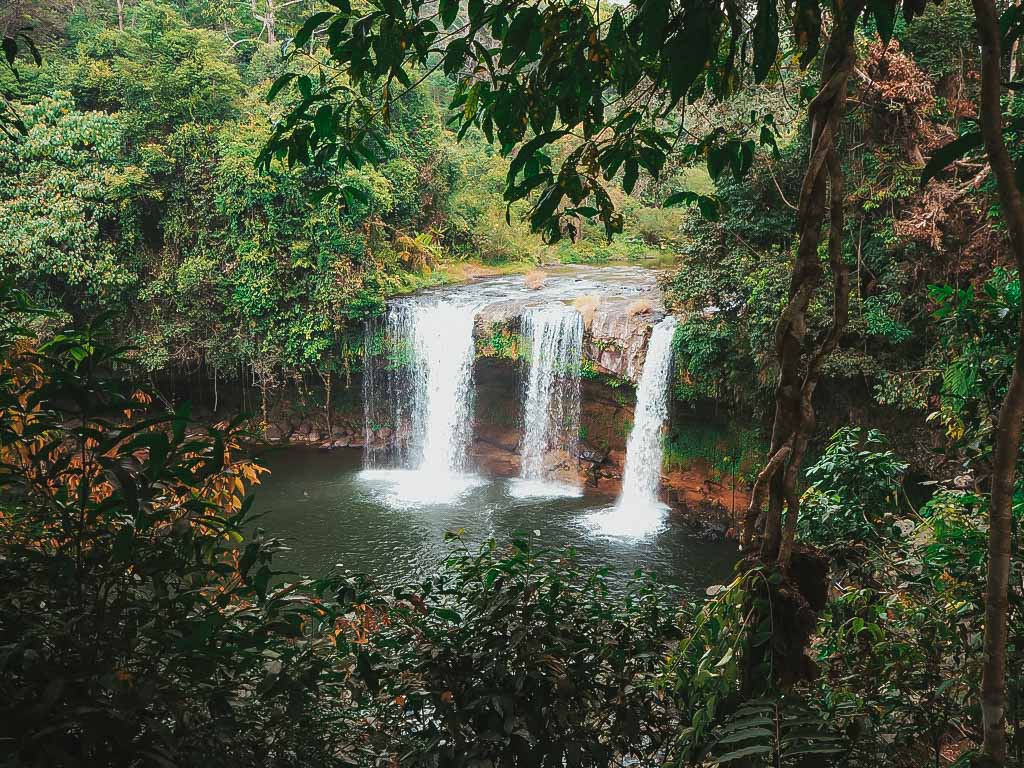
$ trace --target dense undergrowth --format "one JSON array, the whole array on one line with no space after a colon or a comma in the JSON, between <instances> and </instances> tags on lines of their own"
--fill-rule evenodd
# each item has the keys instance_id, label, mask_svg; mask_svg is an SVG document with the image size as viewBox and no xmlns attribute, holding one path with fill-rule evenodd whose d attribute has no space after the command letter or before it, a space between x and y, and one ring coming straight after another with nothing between
<instances>
[{"instance_id":1,"label":"dense undergrowth","mask_svg":"<svg viewBox=\"0 0 1024 768\"><path fill-rule=\"evenodd\" d=\"M967 754L977 737L975 669L982 611L976 585L983 568L984 530L975 522L985 497L951 483L921 509L912 509L900 485L906 466L879 433L850 428L836 434L809 473L802 536L827 554L834 568L810 653L822 674L783 693L766 667L759 691L743 690L740 675L748 655L779 663L753 651L774 637L764 621L751 623L772 573L741 563L735 582L711 588L707 601L668 590L640 571L629 581L579 567L572 551L545 550L530 534L470 551L453 532L449 559L424 582L385 592L364 577L340 572L309 580L275 569L274 555L284 546L251 517L251 490L259 482L260 467L236 455L238 424L222 424L199 433L189 427L187 410L166 414L129 377L130 364L103 319L82 329L68 328L43 343L24 327L24 300L8 292L3 330L0 577L0 765L582 765L819 765L940 765ZM1020 664L1011 661L1011 718L1018 712ZM1018 632L1020 596L1014 587L1010 629Z\"/></svg>"},{"instance_id":2,"label":"dense undergrowth","mask_svg":"<svg viewBox=\"0 0 1024 768\"><path fill-rule=\"evenodd\" d=\"M874 42L875 16L856 34L857 67L838 143L846 179L844 259L852 278L849 324L825 366L816 402L822 418L800 481L799 549L784 574L745 559L731 584L714 586L704 600L669 592L641 573L625 589L524 537L468 552L454 534L450 559L426 581L389 593L350 573L305 580L273 568L282 543L256 527L247 497L261 470L238 456L239 423L195 431L186 408L167 411L151 377L198 377L217 402L217 381L259 387L265 424L268 396L356 375L362 342L355 328L391 295L474 274L473 260L510 272L550 261L679 260L664 287L681 320L674 394L680 404L759 422L778 377L772 342L795 251L795 207L810 141L803 105L816 73L787 72L716 107L696 98L680 119L680 129L715 132L754 122L773 138L749 153L749 173L707 175L675 156L657 180L633 167L630 196L610 184L626 233L609 243L595 223L580 220L577 236L546 246L515 216L505 225L504 159L474 132L458 143L442 117L453 88L439 75L398 104L364 168L338 171L282 160L261 174L254 163L288 100L268 105L264 95L283 68L313 72L316 57L282 59L276 35L300 27L299 7L267 22L243 7L146 0L131 4L76 3L69 14L38 14L43 66L0 75L27 133L0 136L0 267L32 300L4 287L0 393L0 765L669 765L876 766L967 765L981 742L980 690L993 437L1013 358L1022 299L988 165L961 158L925 189L919 183L926 156L977 124L977 48L970 7L959 0L926 9L911 27L898 20L892 42ZM676 429L667 442L667 463L754 481L763 445L755 429L734 429L728 439ZM1012 512L1007 664L1008 765L1022 763L1021 586L1016 532L1023 507L1018 492ZM680 185L713 208L714 217L656 207ZM820 296L807 311L811 335L823 335L834 307ZM484 342L497 356L515 356L514 340L500 335ZM1020 118L1023 100L1011 93L1006 114Z\"/></svg>"},{"instance_id":3,"label":"dense undergrowth","mask_svg":"<svg viewBox=\"0 0 1024 768\"><path fill-rule=\"evenodd\" d=\"M976 354L965 336L949 333L950 294L957 294L964 310L1008 281L1015 285L1005 228L995 202L995 183L984 164L960 162L947 178L921 186L920 170L928 154L976 124L977 66L970 4L957 2L930 7L912 26L897 22L893 41L888 45L859 38L857 71L839 142L847 182L844 206L849 220L843 251L853 279L849 327L827 364L818 397L819 441L851 419L878 426L895 421L901 425L894 438L909 451L916 470L935 476L947 469L919 446L923 439L940 446L944 439L919 427L942 399L947 412L952 400L986 388L963 358ZM709 119L725 126L745 112L771 103L785 129L777 158L765 152L742 182L723 174L716 188L723 205L718 222L688 216L683 225L680 268L666 283L670 303L689 313L675 340L683 369L675 391L681 402L712 403L762 416L775 382L773 339L776 318L787 288L794 241L795 208L807 146L807 125L798 112L777 105L778 91L752 88L728 111L721 109ZM824 296L811 307L811 330L820 333L830 320L831 300ZM999 330L986 328L978 346L1004 348L1011 321ZM1020 99L1009 100L1010 113L1020 111Z\"/></svg>"}]
</instances>

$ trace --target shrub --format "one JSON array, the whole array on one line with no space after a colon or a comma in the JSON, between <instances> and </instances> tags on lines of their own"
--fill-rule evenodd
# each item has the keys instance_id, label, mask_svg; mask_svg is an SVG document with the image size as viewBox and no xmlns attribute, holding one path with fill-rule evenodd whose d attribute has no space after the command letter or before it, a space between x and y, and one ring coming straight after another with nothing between
<instances>
[{"instance_id":1,"label":"shrub","mask_svg":"<svg viewBox=\"0 0 1024 768\"><path fill-rule=\"evenodd\" d=\"M385 755L416 765L566 765L609 766L656 755L675 734L670 699L654 695L652 686L670 643L681 637L675 612L652 580L637 577L618 594L610 588L604 572L584 572L573 551L537 551L525 536L502 548L492 541L475 551L462 547L457 535L451 535L456 548L439 573L415 589L399 590L391 598L365 596L354 632L370 627L358 652L357 675L366 686L373 708L371 742Z\"/></svg>"},{"instance_id":2,"label":"shrub","mask_svg":"<svg viewBox=\"0 0 1024 768\"><path fill-rule=\"evenodd\" d=\"M148 413L150 397L101 376L120 362L120 352L100 327L62 333L40 347L16 326L0 328L3 368L0 385L0 765L277 765L308 761L333 763L332 734L344 717L333 697L339 668L329 633L335 615L328 582L281 583L270 562L281 543L258 532L245 539L252 526L243 489L257 480L259 469L234 457L236 426L215 427L199 437L187 434L187 411L166 415ZM5 318L18 308L9 293L4 299Z\"/></svg>"}]
</instances>

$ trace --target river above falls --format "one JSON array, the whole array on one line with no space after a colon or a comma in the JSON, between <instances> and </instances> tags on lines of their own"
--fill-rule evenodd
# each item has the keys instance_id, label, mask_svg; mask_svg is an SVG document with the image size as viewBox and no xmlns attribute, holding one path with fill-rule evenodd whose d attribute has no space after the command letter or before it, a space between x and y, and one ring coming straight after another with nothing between
<instances>
[{"instance_id":1,"label":"river above falls","mask_svg":"<svg viewBox=\"0 0 1024 768\"><path fill-rule=\"evenodd\" d=\"M659 580L694 595L711 584L729 581L737 549L728 542L702 540L686 522L667 516L660 526L640 537L604 534L599 520L615 499L589 491L577 497L520 497L514 491L515 480L481 478L456 499L433 501L426 497L416 504L395 493L396 474L363 471L360 451L344 449L327 453L305 448L285 448L268 452L259 462L271 470L256 491L255 511L265 513L259 522L270 534L284 539L292 549L275 560L277 567L308 576L324 575L336 567L369 575L386 587L412 582L435 569L449 551L443 534L465 528L465 540L472 545L490 538L507 542L517 531L531 535L538 545L551 548L573 545L586 565L596 567L610 566L614 577L624 579L638 568L657 573Z\"/></svg>"}]
</instances>

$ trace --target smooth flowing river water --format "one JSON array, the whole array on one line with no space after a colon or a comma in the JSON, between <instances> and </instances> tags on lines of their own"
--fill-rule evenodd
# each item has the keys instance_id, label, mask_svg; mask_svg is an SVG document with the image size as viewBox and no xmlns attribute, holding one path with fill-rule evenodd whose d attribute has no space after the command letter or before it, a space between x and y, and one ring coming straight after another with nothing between
<instances>
[{"instance_id":1,"label":"smooth flowing river water","mask_svg":"<svg viewBox=\"0 0 1024 768\"><path fill-rule=\"evenodd\" d=\"M467 542L481 542L489 538L508 541L516 531L530 534L539 545L549 547L575 546L586 565L609 566L624 579L639 567L657 573L660 580L692 594L730 579L737 552L731 543L702 540L686 523L668 517L658 529L640 537L609 535L593 524L594 515L614 505L614 498L586 493L578 497L525 497L514 494L514 480L480 478L455 500L422 500L411 505L407 496L396 492L402 472L364 471L359 450L343 449L327 453L301 447L271 450L259 460L272 471L256 490L256 510L265 513L259 524L288 543L292 550L277 560L277 565L302 575L323 575L335 567L369 574L386 586L408 583L433 570L446 556L445 532L465 528Z\"/></svg>"}]
</instances>

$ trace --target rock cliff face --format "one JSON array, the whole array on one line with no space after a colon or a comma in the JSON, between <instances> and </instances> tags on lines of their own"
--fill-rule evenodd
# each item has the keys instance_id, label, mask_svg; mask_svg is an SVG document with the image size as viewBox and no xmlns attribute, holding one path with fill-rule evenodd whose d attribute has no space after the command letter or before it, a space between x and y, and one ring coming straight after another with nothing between
<instances>
[{"instance_id":1,"label":"rock cliff face","mask_svg":"<svg viewBox=\"0 0 1024 768\"><path fill-rule=\"evenodd\" d=\"M652 309L640 313L620 305L624 302L610 302L597 306L584 339L584 355L594 362L599 373L609 374L636 384L641 372L652 327L664 317L664 311Z\"/></svg>"},{"instance_id":2,"label":"rock cliff face","mask_svg":"<svg viewBox=\"0 0 1024 768\"><path fill-rule=\"evenodd\" d=\"M585 323L584 356L592 371L636 384L642 368L652 327L666 315L657 297L639 299L584 297L589 302L578 302ZM519 337L523 314L536 304L522 301L505 301L492 304L480 309L476 316L474 330L480 354L486 357L518 357Z\"/></svg>"},{"instance_id":3,"label":"rock cliff face","mask_svg":"<svg viewBox=\"0 0 1024 768\"><path fill-rule=\"evenodd\" d=\"M609 374L585 379L582 384L580 441L575 456L560 457L559 479L579 483L614 498L620 492L626 456L626 441L634 418L635 390L630 383ZM521 368L515 361L500 357L478 357L474 371L476 395L474 438L471 448L472 461L487 474L502 477L516 477L520 470L520 443L522 436L521 398L512 395L519 392ZM666 467L662 474L662 500L690 519L703 523L719 534L731 529L749 502L749 492L741 482L734 490L727 478L715 480L711 468L699 461L684 469Z\"/></svg>"}]
</instances>

